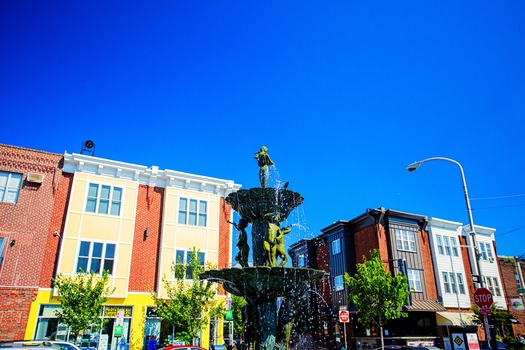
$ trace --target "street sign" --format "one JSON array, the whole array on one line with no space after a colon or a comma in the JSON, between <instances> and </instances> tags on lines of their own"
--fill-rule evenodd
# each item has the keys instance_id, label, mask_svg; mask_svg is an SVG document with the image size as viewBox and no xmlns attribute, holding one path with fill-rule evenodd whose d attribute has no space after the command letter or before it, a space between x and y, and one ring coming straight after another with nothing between
<instances>
[{"instance_id":1,"label":"street sign","mask_svg":"<svg viewBox=\"0 0 525 350\"><path fill-rule=\"evenodd\" d=\"M519 288L517 291L518 294L525 294L525 288Z\"/></svg>"},{"instance_id":2,"label":"street sign","mask_svg":"<svg viewBox=\"0 0 525 350\"><path fill-rule=\"evenodd\" d=\"M225 317L228 321L229 320L233 319L233 311L231 310L226 310L225 313Z\"/></svg>"},{"instance_id":3,"label":"street sign","mask_svg":"<svg viewBox=\"0 0 525 350\"><path fill-rule=\"evenodd\" d=\"M339 321L343 323L348 323L350 318L349 312L346 310L340 310L339 313Z\"/></svg>"},{"instance_id":4,"label":"street sign","mask_svg":"<svg viewBox=\"0 0 525 350\"><path fill-rule=\"evenodd\" d=\"M474 293L474 301L475 303L480 309L485 308L490 308L493 302L493 298L492 294L488 289L484 288L478 288Z\"/></svg>"}]
</instances>

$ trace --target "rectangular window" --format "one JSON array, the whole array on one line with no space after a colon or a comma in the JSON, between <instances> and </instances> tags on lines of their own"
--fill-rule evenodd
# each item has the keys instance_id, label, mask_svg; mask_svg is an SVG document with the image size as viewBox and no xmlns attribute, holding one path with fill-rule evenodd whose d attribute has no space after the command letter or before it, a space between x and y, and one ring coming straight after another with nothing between
<instances>
[{"instance_id":1,"label":"rectangular window","mask_svg":"<svg viewBox=\"0 0 525 350\"><path fill-rule=\"evenodd\" d=\"M450 287L449 276L447 272L442 272L442 275L444 287L445 293L450 293L451 291Z\"/></svg>"},{"instance_id":2,"label":"rectangular window","mask_svg":"<svg viewBox=\"0 0 525 350\"><path fill-rule=\"evenodd\" d=\"M458 294L457 284L456 281L456 277L454 273L449 273L450 277L451 287L452 293L457 294Z\"/></svg>"},{"instance_id":3,"label":"rectangular window","mask_svg":"<svg viewBox=\"0 0 525 350\"><path fill-rule=\"evenodd\" d=\"M306 259L304 255L299 255L297 259L297 266L300 267L306 267Z\"/></svg>"},{"instance_id":4,"label":"rectangular window","mask_svg":"<svg viewBox=\"0 0 525 350\"><path fill-rule=\"evenodd\" d=\"M407 274L410 290L418 292L422 292L422 287L421 283L420 272L419 270L411 269L407 269Z\"/></svg>"},{"instance_id":5,"label":"rectangular window","mask_svg":"<svg viewBox=\"0 0 525 350\"><path fill-rule=\"evenodd\" d=\"M77 262L77 272L93 272L97 274L101 274L103 270L108 270L110 276L113 272L115 253L115 244L85 241L81 241Z\"/></svg>"},{"instance_id":6,"label":"rectangular window","mask_svg":"<svg viewBox=\"0 0 525 350\"><path fill-rule=\"evenodd\" d=\"M415 232L410 230L401 229L395 228L396 240L397 249L400 250L416 252L415 237Z\"/></svg>"},{"instance_id":7,"label":"rectangular window","mask_svg":"<svg viewBox=\"0 0 525 350\"><path fill-rule=\"evenodd\" d=\"M501 296L501 290L499 284L499 280L495 277L487 277L485 278L487 286L487 287L494 296Z\"/></svg>"},{"instance_id":8,"label":"rectangular window","mask_svg":"<svg viewBox=\"0 0 525 350\"><path fill-rule=\"evenodd\" d=\"M207 201L184 198L181 197L179 200L178 223L180 224L187 225L205 227L207 226Z\"/></svg>"},{"instance_id":9,"label":"rectangular window","mask_svg":"<svg viewBox=\"0 0 525 350\"><path fill-rule=\"evenodd\" d=\"M335 276L334 281L335 290L338 291L342 290L344 289L343 276L341 275L337 275L339 276Z\"/></svg>"},{"instance_id":10,"label":"rectangular window","mask_svg":"<svg viewBox=\"0 0 525 350\"><path fill-rule=\"evenodd\" d=\"M444 255L444 251L443 244L442 236L441 235L437 235L436 237L437 243L438 252L440 255Z\"/></svg>"},{"instance_id":11,"label":"rectangular window","mask_svg":"<svg viewBox=\"0 0 525 350\"><path fill-rule=\"evenodd\" d=\"M3 260L4 250L5 245L7 241L7 238L3 237L0 237L0 264L1 264Z\"/></svg>"},{"instance_id":12,"label":"rectangular window","mask_svg":"<svg viewBox=\"0 0 525 350\"><path fill-rule=\"evenodd\" d=\"M494 261L494 256L492 252L492 244L486 243L485 242L487 257L489 261Z\"/></svg>"},{"instance_id":13,"label":"rectangular window","mask_svg":"<svg viewBox=\"0 0 525 350\"><path fill-rule=\"evenodd\" d=\"M339 239L337 239L332 242L332 255L335 255L341 253L341 240Z\"/></svg>"},{"instance_id":14,"label":"rectangular window","mask_svg":"<svg viewBox=\"0 0 525 350\"><path fill-rule=\"evenodd\" d=\"M458 286L460 294L464 294L466 293L463 276L461 273L457 273L459 274L456 274L457 278Z\"/></svg>"},{"instance_id":15,"label":"rectangular window","mask_svg":"<svg viewBox=\"0 0 525 350\"><path fill-rule=\"evenodd\" d=\"M445 251L445 255L451 256L451 250L450 246L449 237L445 236L443 238Z\"/></svg>"},{"instance_id":16,"label":"rectangular window","mask_svg":"<svg viewBox=\"0 0 525 350\"><path fill-rule=\"evenodd\" d=\"M87 212L110 215L119 216L122 203L122 188L105 185L90 183L88 189L85 211Z\"/></svg>"},{"instance_id":17,"label":"rectangular window","mask_svg":"<svg viewBox=\"0 0 525 350\"><path fill-rule=\"evenodd\" d=\"M488 260L487 255L485 244L482 242L479 244L480 248L480 259L485 261Z\"/></svg>"},{"instance_id":18,"label":"rectangular window","mask_svg":"<svg viewBox=\"0 0 525 350\"><path fill-rule=\"evenodd\" d=\"M176 250L175 263L177 265L185 270L185 279L192 279L193 271L190 265L192 257L192 251L186 250ZM199 264L203 269L205 265L205 256L204 252L197 252L198 256L197 257Z\"/></svg>"},{"instance_id":19,"label":"rectangular window","mask_svg":"<svg viewBox=\"0 0 525 350\"><path fill-rule=\"evenodd\" d=\"M15 204L17 201L22 182L22 174L6 172L1 171L0 174L0 202L7 203L11 203Z\"/></svg>"},{"instance_id":20,"label":"rectangular window","mask_svg":"<svg viewBox=\"0 0 525 350\"><path fill-rule=\"evenodd\" d=\"M452 255L457 257L458 255L458 249L457 242L455 237L450 237L450 243L451 247Z\"/></svg>"}]
</instances>

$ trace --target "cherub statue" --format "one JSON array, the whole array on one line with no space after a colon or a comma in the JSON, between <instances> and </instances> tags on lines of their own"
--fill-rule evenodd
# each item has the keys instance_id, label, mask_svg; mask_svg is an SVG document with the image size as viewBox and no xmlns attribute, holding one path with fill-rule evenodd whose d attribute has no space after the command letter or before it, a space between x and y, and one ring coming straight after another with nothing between
<instances>
[{"instance_id":1,"label":"cherub statue","mask_svg":"<svg viewBox=\"0 0 525 350\"><path fill-rule=\"evenodd\" d=\"M249 252L250 248L248 244L248 239L246 229L249 223L247 220L241 218L238 223L227 221L231 224L239 231L238 241L236 245L239 251L235 257L235 260L239 262L242 267L248 267L248 260Z\"/></svg>"},{"instance_id":2,"label":"cherub statue","mask_svg":"<svg viewBox=\"0 0 525 350\"><path fill-rule=\"evenodd\" d=\"M268 171L268 165L273 165L274 163L268 154L268 149L266 146L262 146L259 151L255 153L255 159L257 159L259 167L260 167L259 176L260 183L262 188L268 187L269 172Z\"/></svg>"},{"instance_id":3,"label":"cherub statue","mask_svg":"<svg viewBox=\"0 0 525 350\"><path fill-rule=\"evenodd\" d=\"M265 215L270 218L268 222L268 234L263 243L267 255L266 266L272 267L277 265L277 258L281 256L281 268L287 261L287 255L285 251L284 240L284 235L292 231L290 226L281 229L279 225L280 225L280 217L278 213L270 213Z\"/></svg>"}]
</instances>

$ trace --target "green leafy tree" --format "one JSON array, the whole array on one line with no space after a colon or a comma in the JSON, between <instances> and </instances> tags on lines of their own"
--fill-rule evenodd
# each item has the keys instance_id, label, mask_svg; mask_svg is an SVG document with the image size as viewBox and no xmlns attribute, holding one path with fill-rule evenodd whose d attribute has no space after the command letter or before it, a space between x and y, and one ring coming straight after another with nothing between
<instances>
[{"instance_id":1,"label":"green leafy tree","mask_svg":"<svg viewBox=\"0 0 525 350\"><path fill-rule=\"evenodd\" d=\"M182 261L175 261L172 266L173 279L163 276L162 281L167 294L167 298L160 298L157 293L152 292L152 297L156 306L156 313L161 319L174 327L174 331L175 339L191 344L194 337L198 335L204 325L209 324L209 318L217 315L223 311L223 306L215 301L216 289L215 284L207 280L200 280L198 275L204 272L206 267L200 264L199 253L195 248L189 253L189 261L186 263ZM210 264L206 268L211 268Z\"/></svg>"},{"instance_id":2,"label":"green leafy tree","mask_svg":"<svg viewBox=\"0 0 525 350\"><path fill-rule=\"evenodd\" d=\"M409 294L408 287L407 278L401 273L395 276L385 270L384 264L381 260L379 250L372 250L370 261L363 257L364 262L357 265L357 272L353 277L345 273L344 280L350 291L348 298L355 305L358 310L358 322L365 327L369 327L374 324L380 330L381 338L381 347L384 348L383 329L386 322L390 320L407 316L408 315L400 310L405 303Z\"/></svg>"},{"instance_id":3,"label":"green leafy tree","mask_svg":"<svg viewBox=\"0 0 525 350\"><path fill-rule=\"evenodd\" d=\"M493 325L496 332L496 336L500 339L504 338L503 337L505 327L511 327L512 325L509 318L509 313L498 306L496 302L491 305L491 314L489 315L490 323ZM483 317L478 306L473 303L472 308L474 315L472 319L475 323L479 324L483 324Z\"/></svg>"},{"instance_id":4,"label":"green leafy tree","mask_svg":"<svg viewBox=\"0 0 525 350\"><path fill-rule=\"evenodd\" d=\"M232 295L232 304L233 322L234 328L233 330L234 334L234 338L237 339L241 338L241 334L243 333L243 308L247 303L244 298L240 296Z\"/></svg>"},{"instance_id":5,"label":"green leafy tree","mask_svg":"<svg viewBox=\"0 0 525 350\"><path fill-rule=\"evenodd\" d=\"M107 286L108 282L108 271L104 270L102 275L98 275L93 272L85 273L80 273L71 277L66 277L60 274L55 278L52 279L54 287L57 291L62 310L56 312L59 321L69 326L71 334L76 338L77 335L93 326L100 327L102 320L102 315L103 305L114 291Z\"/></svg>"}]
</instances>

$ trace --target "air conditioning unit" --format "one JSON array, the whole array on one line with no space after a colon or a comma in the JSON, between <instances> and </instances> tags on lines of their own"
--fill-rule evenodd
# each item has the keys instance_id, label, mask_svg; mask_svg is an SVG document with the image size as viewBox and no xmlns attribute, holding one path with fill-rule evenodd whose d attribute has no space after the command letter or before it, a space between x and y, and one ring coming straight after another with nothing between
<instances>
[{"instance_id":1,"label":"air conditioning unit","mask_svg":"<svg viewBox=\"0 0 525 350\"><path fill-rule=\"evenodd\" d=\"M26 181L32 183L42 184L44 178L44 174L41 174L29 172L27 175Z\"/></svg>"}]
</instances>

